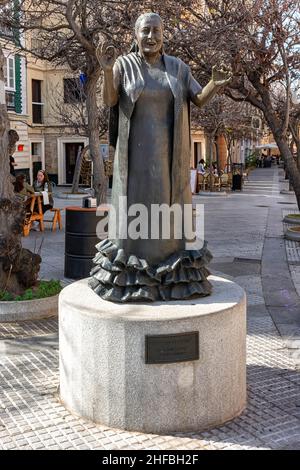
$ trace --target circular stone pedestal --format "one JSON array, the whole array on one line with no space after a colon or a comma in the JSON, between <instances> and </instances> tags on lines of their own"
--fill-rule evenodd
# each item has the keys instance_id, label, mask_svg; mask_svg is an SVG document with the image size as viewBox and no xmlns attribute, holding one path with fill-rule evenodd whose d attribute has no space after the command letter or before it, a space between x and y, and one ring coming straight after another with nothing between
<instances>
[{"instance_id":1,"label":"circular stone pedestal","mask_svg":"<svg viewBox=\"0 0 300 470\"><path fill-rule=\"evenodd\" d=\"M116 428L151 433L167 433L177 431L199 431L222 424L240 414L246 406L246 297L243 289L234 283L225 279L212 276L208 279L214 284L212 296L192 300L135 304L117 304L102 300L87 286L87 280L76 282L65 288L60 295L59 312L60 356L60 397L65 406L74 413L95 422ZM147 335L169 335L189 332L199 332L199 360L159 364L146 363L145 343Z\"/></svg>"}]
</instances>

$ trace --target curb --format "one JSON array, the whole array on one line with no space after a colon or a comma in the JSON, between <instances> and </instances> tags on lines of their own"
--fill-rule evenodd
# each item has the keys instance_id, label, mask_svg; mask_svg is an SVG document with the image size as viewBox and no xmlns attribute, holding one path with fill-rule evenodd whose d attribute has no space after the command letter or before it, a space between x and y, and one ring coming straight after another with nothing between
<instances>
[{"instance_id":1,"label":"curb","mask_svg":"<svg viewBox=\"0 0 300 470\"><path fill-rule=\"evenodd\" d=\"M291 195L295 195L295 192L293 191L288 190L284 189L280 191L280 194Z\"/></svg>"},{"instance_id":2,"label":"curb","mask_svg":"<svg viewBox=\"0 0 300 470\"><path fill-rule=\"evenodd\" d=\"M47 297L42 299L38 299L23 301L0 301L0 322L11 322L31 320L37 320L57 316L58 314L58 300L59 294L51 297Z\"/></svg>"}]
</instances>

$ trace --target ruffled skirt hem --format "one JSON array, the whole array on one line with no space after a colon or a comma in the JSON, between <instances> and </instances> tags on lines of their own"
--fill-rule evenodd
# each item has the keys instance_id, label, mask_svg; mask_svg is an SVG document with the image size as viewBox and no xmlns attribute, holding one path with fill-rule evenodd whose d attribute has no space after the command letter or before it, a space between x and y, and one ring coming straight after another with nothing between
<instances>
[{"instance_id":1,"label":"ruffled skirt hem","mask_svg":"<svg viewBox=\"0 0 300 470\"><path fill-rule=\"evenodd\" d=\"M100 242L97 247L98 252L94 259L95 266L92 270L89 285L97 294L105 300L116 302L160 301L175 300L184 300L196 297L209 295L213 289L207 278L210 273L206 267L212 257L206 242L201 250L182 250L173 254L155 266L148 264L146 260L138 258L134 255L127 256L122 248L118 248L113 242L107 239Z\"/></svg>"}]
</instances>

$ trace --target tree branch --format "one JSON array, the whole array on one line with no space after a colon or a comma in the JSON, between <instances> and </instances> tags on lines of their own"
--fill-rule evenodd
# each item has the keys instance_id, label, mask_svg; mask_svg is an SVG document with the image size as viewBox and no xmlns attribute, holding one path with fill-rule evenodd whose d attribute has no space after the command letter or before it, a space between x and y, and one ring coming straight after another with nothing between
<instances>
[{"instance_id":1,"label":"tree branch","mask_svg":"<svg viewBox=\"0 0 300 470\"><path fill-rule=\"evenodd\" d=\"M81 30L72 14L74 5L75 4L75 0L69 0L67 4L66 13L66 17L70 26L76 37L81 44L90 54L94 55L95 53L95 48L83 35Z\"/></svg>"}]
</instances>

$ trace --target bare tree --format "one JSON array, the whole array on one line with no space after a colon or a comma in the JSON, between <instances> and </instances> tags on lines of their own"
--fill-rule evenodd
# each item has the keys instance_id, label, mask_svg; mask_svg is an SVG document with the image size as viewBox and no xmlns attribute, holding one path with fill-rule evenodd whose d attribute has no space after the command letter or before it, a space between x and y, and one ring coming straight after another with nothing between
<instances>
[{"instance_id":1,"label":"bare tree","mask_svg":"<svg viewBox=\"0 0 300 470\"><path fill-rule=\"evenodd\" d=\"M94 188L99 203L106 200L107 182L103 162L100 156L100 145L98 123L97 92L97 84L102 72L95 54L99 40L106 39L122 53L128 50L134 38L134 23L139 13L149 9L157 11L169 19L171 10L172 14L172 21L166 21L165 37L167 42L172 35L177 19L183 14L185 5L189 5L190 1L182 1L168 0L164 2L157 0L146 0L142 2L134 0L19 0L17 6L15 1L12 9L3 19L7 25L14 27L25 33L25 41L20 41L19 48L24 51L32 54L39 59L46 60L58 65L68 65L71 71L76 72L82 71L86 77L85 91L90 155L93 162L94 176Z\"/></svg>"},{"instance_id":2,"label":"bare tree","mask_svg":"<svg viewBox=\"0 0 300 470\"><path fill-rule=\"evenodd\" d=\"M100 141L98 124L97 87L101 72L96 56L96 50L100 35L111 36L117 23L110 15L111 11L108 2L97 0L64 0L60 1L52 0L48 1L22 0L16 4L11 7L16 11L6 16L5 20L7 25L18 28L20 32L25 32L25 41L19 44L20 49L29 52L39 59L47 60L57 65L68 65L71 71L79 74L80 69L86 77L85 85L87 124L90 156L93 162L93 178L95 194L99 203L106 201L107 181L104 170L104 165L100 153ZM122 8L124 9L124 2L113 2L116 13Z\"/></svg>"},{"instance_id":3,"label":"bare tree","mask_svg":"<svg viewBox=\"0 0 300 470\"><path fill-rule=\"evenodd\" d=\"M192 119L193 123L197 123L198 127L200 125L204 130L205 135L206 139L206 154L210 171L210 191L214 190L213 189L213 173L212 169L213 161L214 150L213 150L215 141L217 136L220 135L223 122L221 115L223 111L221 111L223 102L221 97L217 95L210 101L210 105L206 106L202 109L197 108L193 108L192 113ZM217 156L217 164L219 170L219 160Z\"/></svg>"},{"instance_id":4,"label":"bare tree","mask_svg":"<svg viewBox=\"0 0 300 470\"><path fill-rule=\"evenodd\" d=\"M227 167L230 171L232 169L233 155L233 148L237 142L243 139L250 139L254 142L258 141L262 136L262 129L264 122L262 114L259 110L248 103L240 102L236 102L230 99L228 99L224 115L223 137L224 136L227 148Z\"/></svg>"},{"instance_id":5,"label":"bare tree","mask_svg":"<svg viewBox=\"0 0 300 470\"><path fill-rule=\"evenodd\" d=\"M49 99L49 118L61 124L62 129L70 131L78 136L89 137L89 127L87 107L86 103L85 80L85 75L81 73L80 77L72 77L64 78L63 87L57 93L52 95ZM107 107L103 105L102 100L98 98L97 103L97 114L96 123L100 140L106 136L108 128L108 111ZM85 156L90 152L90 146L88 145L80 149L77 156L71 192L76 194L79 190L80 175ZM97 98L101 96L102 81L100 76L97 86Z\"/></svg>"},{"instance_id":6,"label":"bare tree","mask_svg":"<svg viewBox=\"0 0 300 470\"><path fill-rule=\"evenodd\" d=\"M33 47L28 40L19 47L33 53L37 57L58 64L67 64L73 72L83 71L87 78L86 87L88 122L88 132L91 156L94 163L95 188L99 202L106 199L106 180L99 150L99 134L97 126L97 85L101 72L96 56L96 49L100 38L104 38L117 47L120 52L126 52L133 38L133 24L139 13L148 9L156 11L165 19L165 44L167 53L178 55L190 65L194 74L203 85L210 77L212 65L224 62L231 65L234 73L234 81L223 92L237 102L247 102L261 111L285 160L300 207L300 174L289 147L288 134L290 116L293 109L291 94L295 69L299 69L300 58L299 39L299 0L254 0L250 2L243 0L184 0L180 2L172 0L146 0L142 2L135 0L49 0L20 0L18 14L4 19L11 25L17 17L21 31L29 32L33 37L38 35L39 47ZM279 89L284 90L285 104L283 117L278 115L274 101Z\"/></svg>"},{"instance_id":7,"label":"bare tree","mask_svg":"<svg viewBox=\"0 0 300 470\"><path fill-rule=\"evenodd\" d=\"M182 33L181 50L183 55L193 61L193 67L197 76L205 79L212 65L217 62L223 61L231 65L234 73L234 79L230 86L226 88L225 93L235 101L248 102L261 111L273 135L281 154L285 161L293 188L300 208L300 173L294 160L289 145L288 133L290 118L294 106L291 99L291 95L295 73L300 68L299 0L255 0L248 2L241 0L227 0L221 2L217 0L206 0L204 8L199 8L199 2L188 2L186 15L181 21L188 32L187 37ZM279 115L277 111L276 97L279 93L284 95L284 112Z\"/></svg>"},{"instance_id":8,"label":"bare tree","mask_svg":"<svg viewBox=\"0 0 300 470\"><path fill-rule=\"evenodd\" d=\"M293 113L291 113L291 115L289 123L289 130L291 135L291 139L292 147L293 149L293 143L296 147L296 151L297 155L296 159L298 171L300 172L300 109L295 109Z\"/></svg>"},{"instance_id":9,"label":"bare tree","mask_svg":"<svg viewBox=\"0 0 300 470\"><path fill-rule=\"evenodd\" d=\"M227 145L228 159L228 163L231 167L232 159L232 148L235 141L242 138L253 138L252 118L254 111L243 103L237 103L223 95L217 95L210 101L209 105L201 109L197 108L192 108L192 121L194 125L203 127L207 141L207 149L206 153L208 157L208 163L212 174L213 155L214 155L213 149L218 136L224 136ZM219 155L217 150L216 155L217 167L219 176L221 172ZM210 179L210 191L213 187L212 177Z\"/></svg>"}]
</instances>

